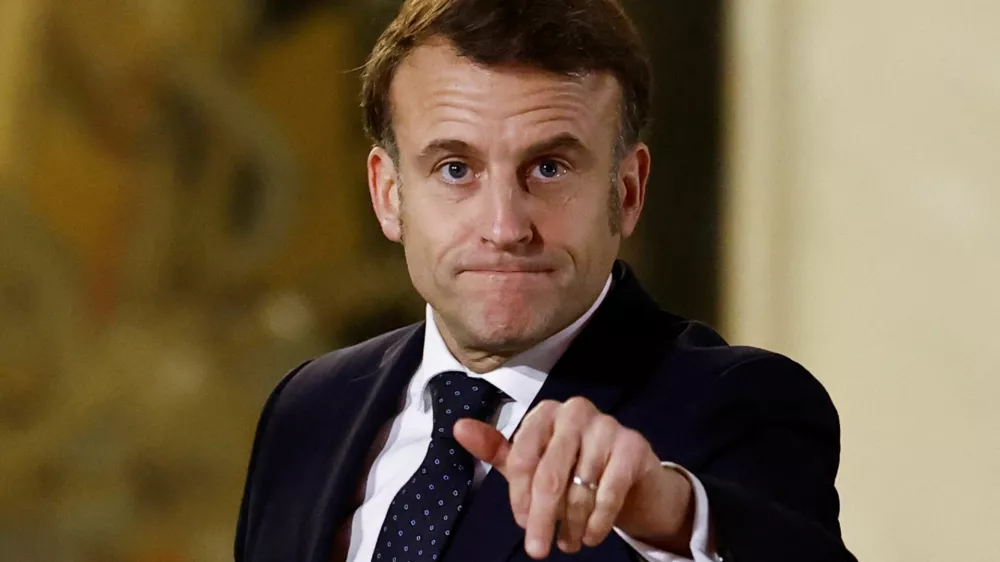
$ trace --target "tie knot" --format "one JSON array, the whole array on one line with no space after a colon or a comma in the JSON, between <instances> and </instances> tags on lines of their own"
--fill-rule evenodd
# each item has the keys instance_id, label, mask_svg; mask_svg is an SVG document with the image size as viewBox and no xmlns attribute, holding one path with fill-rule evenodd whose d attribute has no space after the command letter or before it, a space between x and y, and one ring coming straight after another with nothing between
<instances>
[{"instance_id":1,"label":"tie knot","mask_svg":"<svg viewBox=\"0 0 1000 562\"><path fill-rule=\"evenodd\" d=\"M487 421L495 411L504 395L499 389L483 379L470 377L464 372L450 371L434 376L429 383L433 403L434 423L433 438L453 438L452 429L456 421L463 418L472 418L482 421Z\"/></svg>"}]
</instances>

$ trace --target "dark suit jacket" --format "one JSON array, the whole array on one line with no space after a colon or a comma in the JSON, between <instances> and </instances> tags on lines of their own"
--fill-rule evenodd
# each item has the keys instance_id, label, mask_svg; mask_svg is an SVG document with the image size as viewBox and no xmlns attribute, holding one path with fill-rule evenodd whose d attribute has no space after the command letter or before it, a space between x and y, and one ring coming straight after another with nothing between
<instances>
[{"instance_id":1,"label":"dark suit jacket","mask_svg":"<svg viewBox=\"0 0 1000 562\"><path fill-rule=\"evenodd\" d=\"M842 543L838 521L839 502L834 483L839 461L839 424L836 410L821 384L796 362L764 350L730 346L709 327L661 311L623 263L615 266L613 289L544 382L536 401L581 396L645 436L661 459L679 463L697 476L707 489L717 545L726 562L814 562L855 560ZM366 458L381 427L399 411L403 391L422 358L423 324L417 324L308 362L286 375L268 399L257 428L237 530L234 559L238 562L331 562L335 531L352 515L354 494L369 467ZM444 557L444 561L530 561L523 548L524 532L513 522L505 479L492 470L472 499ZM550 560L633 561L638 556L614 533L604 543L571 556L554 549Z\"/></svg>"}]
</instances>

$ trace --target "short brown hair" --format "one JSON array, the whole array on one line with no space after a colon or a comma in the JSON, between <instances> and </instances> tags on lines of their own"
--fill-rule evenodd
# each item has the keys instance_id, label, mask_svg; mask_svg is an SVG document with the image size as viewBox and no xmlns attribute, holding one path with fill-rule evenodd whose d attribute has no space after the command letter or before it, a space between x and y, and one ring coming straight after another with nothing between
<instances>
[{"instance_id":1,"label":"short brown hair","mask_svg":"<svg viewBox=\"0 0 1000 562\"><path fill-rule=\"evenodd\" d=\"M399 65L412 50L434 37L441 37L450 42L460 55L484 66L511 64L524 65L566 75L590 72L611 72L622 87L621 137L627 147L634 146L648 123L652 80L649 61L637 31L617 0L406 0L396 18L382 34L367 61L362 78L362 93L366 132L375 143L396 154L390 95L390 87Z\"/></svg>"}]
</instances>

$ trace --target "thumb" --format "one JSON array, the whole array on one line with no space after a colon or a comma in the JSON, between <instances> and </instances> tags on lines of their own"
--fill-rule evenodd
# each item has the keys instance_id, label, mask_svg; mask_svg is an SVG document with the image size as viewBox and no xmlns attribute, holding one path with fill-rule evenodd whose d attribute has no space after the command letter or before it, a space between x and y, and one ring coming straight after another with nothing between
<instances>
[{"instance_id":1,"label":"thumb","mask_svg":"<svg viewBox=\"0 0 1000 562\"><path fill-rule=\"evenodd\" d=\"M454 436L461 446L475 457L491 465L502 473L506 473L506 461L511 445L502 434L490 425L475 419L467 418L457 421L453 429Z\"/></svg>"}]
</instances>

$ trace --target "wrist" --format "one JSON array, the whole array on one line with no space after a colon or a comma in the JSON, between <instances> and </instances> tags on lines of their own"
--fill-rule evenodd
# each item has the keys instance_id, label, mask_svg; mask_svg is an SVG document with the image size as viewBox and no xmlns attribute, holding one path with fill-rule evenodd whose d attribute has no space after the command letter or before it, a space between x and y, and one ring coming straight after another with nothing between
<instances>
[{"instance_id":1,"label":"wrist","mask_svg":"<svg viewBox=\"0 0 1000 562\"><path fill-rule=\"evenodd\" d=\"M630 493L617 526L631 537L655 548L686 557L691 557L690 544L693 530L695 501L692 485L685 474L671 467L658 466L647 472Z\"/></svg>"}]
</instances>

